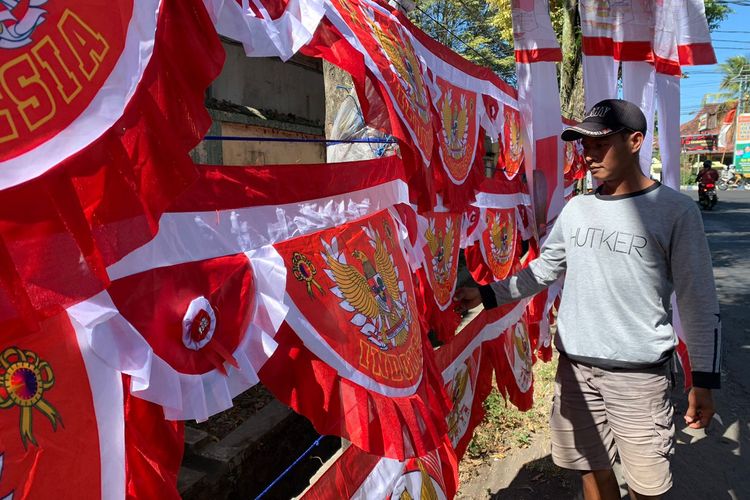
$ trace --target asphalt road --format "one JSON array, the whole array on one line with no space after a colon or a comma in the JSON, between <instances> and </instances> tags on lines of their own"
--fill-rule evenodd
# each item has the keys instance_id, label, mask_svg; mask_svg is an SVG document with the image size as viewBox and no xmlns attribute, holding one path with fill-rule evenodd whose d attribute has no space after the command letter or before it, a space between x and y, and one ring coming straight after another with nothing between
<instances>
[{"instance_id":1,"label":"asphalt road","mask_svg":"<svg viewBox=\"0 0 750 500\"><path fill-rule=\"evenodd\" d=\"M711 250L723 324L722 389L715 393L716 408L722 422L714 421L707 433L686 428L681 417L686 407L686 399L680 391L675 391L677 436L677 443L673 466L675 486L665 498L674 499L750 499L750 264L750 190L719 192L719 203L713 210L703 212L704 225ZM698 192L688 192L696 200Z\"/></svg>"}]
</instances>

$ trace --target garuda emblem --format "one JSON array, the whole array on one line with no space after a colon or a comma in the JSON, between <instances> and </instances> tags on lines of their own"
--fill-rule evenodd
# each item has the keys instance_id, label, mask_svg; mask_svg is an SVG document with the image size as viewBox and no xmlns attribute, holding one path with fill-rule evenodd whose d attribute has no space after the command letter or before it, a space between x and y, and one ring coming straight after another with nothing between
<instances>
[{"instance_id":1,"label":"garuda emblem","mask_svg":"<svg viewBox=\"0 0 750 500\"><path fill-rule=\"evenodd\" d=\"M512 256L514 237L514 228L509 214L502 212L497 213L488 213L489 221L489 238L492 257L494 261L500 264L506 264Z\"/></svg>"},{"instance_id":2,"label":"garuda emblem","mask_svg":"<svg viewBox=\"0 0 750 500\"><path fill-rule=\"evenodd\" d=\"M512 178L517 174L523 161L523 147L521 137L520 115L518 111L505 105L504 114L504 150L505 172L507 177Z\"/></svg>"},{"instance_id":3,"label":"garuda emblem","mask_svg":"<svg viewBox=\"0 0 750 500\"><path fill-rule=\"evenodd\" d=\"M32 42L31 36L36 28L45 21L44 15L48 12L39 7L45 4L48 0L0 0L0 48L14 49L24 46Z\"/></svg>"},{"instance_id":4,"label":"garuda emblem","mask_svg":"<svg viewBox=\"0 0 750 500\"><path fill-rule=\"evenodd\" d=\"M435 286L432 288L438 288L442 291L433 290L437 296L439 294L444 295L443 288L449 295L453 286L453 244L455 237L455 226L452 219L448 218L445 219L445 227L442 231L436 227L435 218L430 217L425 235L432 259L430 263L432 270L432 275L435 279ZM441 304L446 301L441 297L436 297Z\"/></svg>"},{"instance_id":5,"label":"garuda emblem","mask_svg":"<svg viewBox=\"0 0 750 500\"><path fill-rule=\"evenodd\" d=\"M471 410L466 400L471 401L467 396L472 396L470 384L470 369L468 365L464 365L461 370L457 372L452 381L449 394L450 394L453 407L447 418L448 428L448 434L455 447L466 428L466 423L470 415Z\"/></svg>"},{"instance_id":6,"label":"garuda emblem","mask_svg":"<svg viewBox=\"0 0 750 500\"><path fill-rule=\"evenodd\" d=\"M442 132L447 151L451 158L457 160L463 158L466 154L466 148L468 141L468 137L469 125L468 121L469 113L466 96L462 93L459 103L454 103L453 98L453 91L449 90L443 102L441 112L443 128Z\"/></svg>"},{"instance_id":7,"label":"garuda emblem","mask_svg":"<svg viewBox=\"0 0 750 500\"><path fill-rule=\"evenodd\" d=\"M329 244L321 239L324 251L321 255L328 267L324 270L326 274L336 285L329 290L341 300L340 307L354 315L351 320L368 340L384 351L403 345L408 339L411 321L405 288L393 259L379 231L368 226L362 228L366 235L374 252L371 257L362 249L355 249L350 253L354 260L349 263L344 253L339 251L336 236ZM387 238L392 238L388 231Z\"/></svg>"},{"instance_id":8,"label":"garuda emblem","mask_svg":"<svg viewBox=\"0 0 750 500\"><path fill-rule=\"evenodd\" d=\"M527 329L523 322L519 322L505 335L510 335L510 341L506 341L505 346L506 355L513 371L518 387L523 394L531 388L533 378L532 369L532 351Z\"/></svg>"}]
</instances>

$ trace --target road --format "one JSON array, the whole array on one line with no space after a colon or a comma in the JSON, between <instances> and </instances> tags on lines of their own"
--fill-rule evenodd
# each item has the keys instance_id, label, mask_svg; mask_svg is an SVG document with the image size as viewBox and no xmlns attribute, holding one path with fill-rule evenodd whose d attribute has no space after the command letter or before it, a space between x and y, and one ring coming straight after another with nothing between
<instances>
[{"instance_id":1,"label":"road","mask_svg":"<svg viewBox=\"0 0 750 500\"><path fill-rule=\"evenodd\" d=\"M750 190L719 192L720 201L713 211L703 212L704 225L711 250L723 324L723 343L722 390L715 392L716 407L722 422L714 421L708 431L688 429L683 419L687 403L680 379L674 392L676 435L676 448L673 462L674 486L664 499L698 500L750 499L750 367L750 241ZM530 448L518 450L502 460L496 460L484 466L478 476L462 486L459 498L526 499L558 499L579 498L577 477L557 469L549 458L549 435L541 434ZM697 201L697 192L687 192ZM623 483L622 494L626 494Z\"/></svg>"},{"instance_id":2,"label":"road","mask_svg":"<svg viewBox=\"0 0 750 500\"><path fill-rule=\"evenodd\" d=\"M722 389L716 393L716 407L724 425L714 422L708 433L686 429L681 419L677 419L677 445L673 464L675 486L667 498L682 499L750 499L750 384L750 267L747 260L750 255L750 190L719 192L720 201L713 211L703 212L704 223L712 255L717 288L722 314L723 366ZM676 392L677 414L684 414L686 400L683 394ZM690 192L693 197L697 200L697 192Z\"/></svg>"}]
</instances>

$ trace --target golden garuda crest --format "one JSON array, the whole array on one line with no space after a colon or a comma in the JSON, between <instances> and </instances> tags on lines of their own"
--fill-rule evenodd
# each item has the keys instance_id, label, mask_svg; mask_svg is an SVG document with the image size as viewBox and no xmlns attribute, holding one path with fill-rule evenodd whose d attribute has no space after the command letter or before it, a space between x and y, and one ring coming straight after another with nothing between
<instances>
[{"instance_id":1,"label":"golden garuda crest","mask_svg":"<svg viewBox=\"0 0 750 500\"><path fill-rule=\"evenodd\" d=\"M448 154L455 160L463 158L466 154L466 148L468 141L469 121L468 123L469 111L467 107L467 102L466 95L462 94L459 103L454 103L453 98L453 92L451 88L447 93L443 101L441 112L442 124L442 132Z\"/></svg>"},{"instance_id":2,"label":"golden garuda crest","mask_svg":"<svg viewBox=\"0 0 750 500\"><path fill-rule=\"evenodd\" d=\"M441 287L448 287L452 288L452 274L454 255L453 249L455 234L455 227L451 218L445 218L445 227L442 231L436 227L436 219L430 216L427 228L425 232L425 238L432 257L431 262L432 273L436 283Z\"/></svg>"},{"instance_id":3,"label":"golden garuda crest","mask_svg":"<svg viewBox=\"0 0 750 500\"><path fill-rule=\"evenodd\" d=\"M324 250L321 255L327 266L324 272L336 285L329 290L340 299L340 307L353 314L351 321L369 341L385 351L402 345L407 341L411 323L411 315L408 305L404 283L400 280L398 270L380 232L370 226L362 227L372 248L368 249L354 249L351 253L352 261L348 261L343 251L339 251L336 236L329 243L321 239ZM387 232L387 238L392 239L391 235ZM392 247L396 244L390 241Z\"/></svg>"},{"instance_id":4,"label":"golden garuda crest","mask_svg":"<svg viewBox=\"0 0 750 500\"><path fill-rule=\"evenodd\" d=\"M515 228L508 214L502 212L488 213L489 223L489 239L492 258L496 263L502 264L506 264L512 256L514 234Z\"/></svg>"}]
</instances>

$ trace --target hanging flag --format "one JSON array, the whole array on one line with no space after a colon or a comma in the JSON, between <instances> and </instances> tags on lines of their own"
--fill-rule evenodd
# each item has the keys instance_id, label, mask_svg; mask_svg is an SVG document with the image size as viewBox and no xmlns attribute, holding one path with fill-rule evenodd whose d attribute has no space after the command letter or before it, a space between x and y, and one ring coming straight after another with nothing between
<instances>
[{"instance_id":1,"label":"hanging flag","mask_svg":"<svg viewBox=\"0 0 750 500\"><path fill-rule=\"evenodd\" d=\"M449 442L444 442L438 449L418 458L413 458L403 461L370 455L353 446L348 447L328 470L300 497L304 500L320 500L333 498L357 500L424 499L446 500L454 498L458 487L458 463Z\"/></svg>"},{"instance_id":2,"label":"hanging flag","mask_svg":"<svg viewBox=\"0 0 750 500\"><path fill-rule=\"evenodd\" d=\"M529 161L525 166L526 176L533 203L536 233L542 239L563 207L562 149L559 137L562 127L556 64L563 58L549 17L547 0L517 0L512 3L513 28L518 84L518 102L522 118L525 155Z\"/></svg>"},{"instance_id":3,"label":"hanging flag","mask_svg":"<svg viewBox=\"0 0 750 500\"><path fill-rule=\"evenodd\" d=\"M521 411L525 411L533 407L533 365L536 361L529 333L529 329L525 320L521 320L504 332L499 339L485 344L488 358L495 368L495 375L498 388L503 395Z\"/></svg>"},{"instance_id":4,"label":"hanging flag","mask_svg":"<svg viewBox=\"0 0 750 500\"><path fill-rule=\"evenodd\" d=\"M279 57L285 61L289 59L311 40L324 14L325 8L324 2L316 0L203 0L218 33L242 43L247 55L251 57Z\"/></svg>"},{"instance_id":5,"label":"hanging flag","mask_svg":"<svg viewBox=\"0 0 750 500\"><path fill-rule=\"evenodd\" d=\"M425 309L423 313L428 325L433 330L440 341L445 342L453 336L460 322L460 316L454 312L453 296L456 288L460 247L462 239L462 214L443 212L429 212L418 216L420 239L424 242L422 267L417 273L417 285L423 298Z\"/></svg>"},{"instance_id":6,"label":"hanging flag","mask_svg":"<svg viewBox=\"0 0 750 500\"><path fill-rule=\"evenodd\" d=\"M309 419L320 433L342 436L367 452L402 460L410 456L421 456L437 447L445 434L445 415L448 409L429 346L421 330L411 274L401 242L405 234L390 212L386 210L331 228L276 244L275 248L283 259L289 276L286 293L289 313L278 337L279 347L260 372L261 381L278 398Z\"/></svg>"},{"instance_id":7,"label":"hanging flag","mask_svg":"<svg viewBox=\"0 0 750 500\"><path fill-rule=\"evenodd\" d=\"M0 64L4 69L0 76L4 96L0 103L0 196L2 200L0 231L0 309L3 317L23 317L26 322L59 313L59 309L100 291L107 283L105 267L152 237L160 214L173 199L197 177L188 154L211 123L203 104L205 89L218 73L223 61L223 50L201 3L196 1L150 0L136 4L130 0L81 2L60 1L52 2L15 2L0 34ZM105 191L118 196L102 196Z\"/></svg>"}]
</instances>

